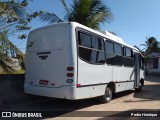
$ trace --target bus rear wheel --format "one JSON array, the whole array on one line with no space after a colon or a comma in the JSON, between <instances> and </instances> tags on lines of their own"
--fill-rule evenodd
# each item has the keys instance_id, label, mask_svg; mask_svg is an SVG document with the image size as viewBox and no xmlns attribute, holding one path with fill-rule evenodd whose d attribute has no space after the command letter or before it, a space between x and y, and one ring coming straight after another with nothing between
<instances>
[{"instance_id":1,"label":"bus rear wheel","mask_svg":"<svg viewBox=\"0 0 160 120\"><path fill-rule=\"evenodd\" d=\"M102 98L99 100L103 103L107 103L111 101L112 99L112 91L110 87L106 87L104 95L100 97Z\"/></svg>"},{"instance_id":2,"label":"bus rear wheel","mask_svg":"<svg viewBox=\"0 0 160 120\"><path fill-rule=\"evenodd\" d=\"M140 81L138 88L135 88L135 92L141 92L142 90L142 83Z\"/></svg>"}]
</instances>

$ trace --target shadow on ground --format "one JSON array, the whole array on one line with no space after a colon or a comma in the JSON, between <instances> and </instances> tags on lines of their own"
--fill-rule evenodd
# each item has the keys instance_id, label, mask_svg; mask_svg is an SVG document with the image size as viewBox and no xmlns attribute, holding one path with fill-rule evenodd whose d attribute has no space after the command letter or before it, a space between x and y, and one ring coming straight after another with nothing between
<instances>
[{"instance_id":1,"label":"shadow on ground","mask_svg":"<svg viewBox=\"0 0 160 120\"><path fill-rule=\"evenodd\" d=\"M136 98L140 98L145 99L149 101L160 100L160 92L159 94L160 88L160 84L155 84L151 85L145 85L142 91L143 92L138 93L134 93L134 97Z\"/></svg>"},{"instance_id":2,"label":"shadow on ground","mask_svg":"<svg viewBox=\"0 0 160 120\"><path fill-rule=\"evenodd\" d=\"M135 98L140 98L140 100L132 101L134 100L126 100L123 102L138 102L151 101L160 100L160 92L159 94L160 88L160 83L159 85L160 81L160 76L149 75L147 76L146 76L145 80L153 83L151 84L146 84L144 85L142 91L140 92L135 93L137 92L135 92L133 96Z\"/></svg>"},{"instance_id":3,"label":"shadow on ground","mask_svg":"<svg viewBox=\"0 0 160 120\"><path fill-rule=\"evenodd\" d=\"M76 111L78 110L89 107L96 105L102 104L96 100L96 99L91 98L93 99L75 100L77 101L67 100L57 99L41 97L36 98L38 99L42 99L37 101L36 100L31 102L25 103L16 104L11 106L7 106L2 110L5 111L20 111L24 112L29 111L41 112L44 119L45 118L51 118L60 116L63 117L84 117L103 116L104 114L103 112L99 112L81 111ZM131 90L129 91L128 91L117 93L113 96L113 100L121 97L126 96L133 93L135 91ZM106 113L109 114L113 114L113 112L109 112L111 113Z\"/></svg>"},{"instance_id":4,"label":"shadow on ground","mask_svg":"<svg viewBox=\"0 0 160 120\"><path fill-rule=\"evenodd\" d=\"M18 103L14 105L8 106L6 106L2 109L5 111L29 111L42 112L46 117L43 118L50 118L60 116L78 116L80 117L84 115L85 118L86 113L97 117L96 114L99 114L101 115L103 112L100 114L100 112L96 113L97 112L93 112L89 113L89 111L85 111L77 112L77 110L93 106L93 105L97 105L101 104L94 99L76 100L77 101L65 100L57 99L41 97L37 97L37 100L31 101L24 103ZM160 84L148 84L150 85L145 85L143 91L139 93L135 93L134 92L134 90L131 90L123 92L117 93L113 96L113 100L119 98L130 95L134 93L133 97L138 98L143 98L143 100L137 101L132 101L126 100L122 102L136 102L156 100L160 100L160 93L159 95ZM118 116L122 115L123 112L119 113L117 113L111 112L111 115ZM124 113L124 115L127 114L131 113L130 112L128 113ZM148 81L151 78L147 78ZM157 82L153 80L152 82Z\"/></svg>"},{"instance_id":5,"label":"shadow on ground","mask_svg":"<svg viewBox=\"0 0 160 120\"><path fill-rule=\"evenodd\" d=\"M156 82L156 83L160 83L160 74L159 76L157 75L146 75L145 77L145 81Z\"/></svg>"}]
</instances>

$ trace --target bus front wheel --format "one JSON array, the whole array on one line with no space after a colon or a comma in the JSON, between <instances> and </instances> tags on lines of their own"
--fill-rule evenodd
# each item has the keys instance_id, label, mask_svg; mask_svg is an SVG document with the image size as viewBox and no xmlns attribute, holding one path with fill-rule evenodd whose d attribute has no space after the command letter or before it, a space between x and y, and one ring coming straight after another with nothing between
<instances>
[{"instance_id":1,"label":"bus front wheel","mask_svg":"<svg viewBox=\"0 0 160 120\"><path fill-rule=\"evenodd\" d=\"M111 101L112 97L112 91L110 87L106 87L105 92L103 96L101 96L101 102L103 103L107 103Z\"/></svg>"}]
</instances>

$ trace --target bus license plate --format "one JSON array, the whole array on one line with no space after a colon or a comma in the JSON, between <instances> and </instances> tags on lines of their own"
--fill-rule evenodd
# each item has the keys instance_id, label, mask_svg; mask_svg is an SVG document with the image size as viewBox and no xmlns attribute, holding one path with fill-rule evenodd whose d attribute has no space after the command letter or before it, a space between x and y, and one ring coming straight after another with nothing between
<instances>
[{"instance_id":1,"label":"bus license plate","mask_svg":"<svg viewBox=\"0 0 160 120\"><path fill-rule=\"evenodd\" d=\"M48 85L48 80L41 80L40 79L39 84L44 85Z\"/></svg>"}]
</instances>

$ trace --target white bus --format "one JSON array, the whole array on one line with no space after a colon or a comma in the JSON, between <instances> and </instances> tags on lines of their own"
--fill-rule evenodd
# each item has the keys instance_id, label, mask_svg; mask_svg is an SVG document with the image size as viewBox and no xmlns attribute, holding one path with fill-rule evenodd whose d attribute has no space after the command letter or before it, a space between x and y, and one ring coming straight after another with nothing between
<instances>
[{"instance_id":1,"label":"white bus","mask_svg":"<svg viewBox=\"0 0 160 120\"><path fill-rule=\"evenodd\" d=\"M45 27L39 28L30 32L28 39L26 51L26 73L24 87L25 93L42 96L73 100L97 97L103 102L109 102L112 98L112 94L115 93L132 89L136 89L136 91L140 91L144 83L143 58L138 49L124 43L122 39L106 31L102 33L94 30L75 22L69 22L65 23L61 23L50 25Z\"/></svg>"}]
</instances>

